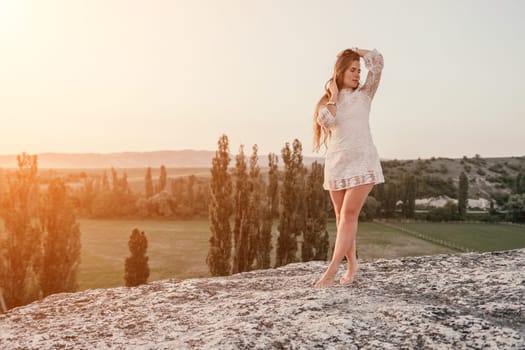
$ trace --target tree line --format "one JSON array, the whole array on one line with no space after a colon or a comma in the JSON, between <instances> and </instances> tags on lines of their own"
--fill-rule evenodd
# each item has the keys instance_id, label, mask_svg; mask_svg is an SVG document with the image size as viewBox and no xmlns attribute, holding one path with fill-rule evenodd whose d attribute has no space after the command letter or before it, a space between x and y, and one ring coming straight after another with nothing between
<instances>
[{"instance_id":1,"label":"tree line","mask_svg":"<svg viewBox=\"0 0 525 350\"><path fill-rule=\"evenodd\" d=\"M508 221L521 222L525 221L525 172L519 171L516 176L505 174L508 191L498 190L494 191L490 210L483 214L469 214L466 210L469 183L475 180L464 170L456 181L450 177L444 179L429 172L447 173L448 169L442 163L440 169L432 168L430 160L416 160L412 171L403 167L413 161L405 161L391 160L382 162L386 183L374 187L367 199L360 216L360 220L372 220L376 218L413 218L433 221L473 219L491 221ZM80 186L76 186L66 193L79 217L94 218L140 218L193 219L202 220L209 216L208 209L211 199L211 178L192 175L169 178L166 167L161 165L158 177L153 177L151 168L146 169L142 186L136 182L129 184L126 170L120 171L113 168L104 171L99 175L87 175L83 173L70 181L80 181ZM458 204L451 202L440 208L431 208L422 213L416 212L415 199L432 197L445 195L458 201ZM322 190L322 183L318 182L317 191L324 193L328 218L335 218L328 192ZM284 172L284 163L275 170L278 183L281 187L285 179ZM4 171L0 169L0 194L3 187ZM261 176L268 182L269 167ZM483 162L479 155L470 162ZM459 189L465 185L468 190ZM496 170L501 171L496 166L491 166ZM323 164L316 164L322 168ZM461 199L460 190L463 194Z\"/></svg>"},{"instance_id":2,"label":"tree line","mask_svg":"<svg viewBox=\"0 0 525 350\"><path fill-rule=\"evenodd\" d=\"M8 309L24 305L52 294L63 292L75 292L78 288L77 276L80 263L81 233L70 191L62 178L54 178L49 181L46 188L42 190L38 178L38 160L36 156L23 153L17 157L18 170L6 177L6 189L0 195L0 213L4 222L5 232L0 231L0 304ZM146 282L149 276L148 257L146 256L147 242L144 232L134 229L131 234L128 244L131 254L124 262L124 279L127 286L135 286ZM115 194L125 193L125 178L115 177Z\"/></svg>"},{"instance_id":3,"label":"tree line","mask_svg":"<svg viewBox=\"0 0 525 350\"><path fill-rule=\"evenodd\" d=\"M408 173L403 176L399 182L387 180L385 184L379 185L374 187L366 201L364 211L367 219L373 219L377 217L384 218L401 218L414 219L416 216L416 200L419 187L425 185L419 176ZM466 218L468 199L468 179L463 171L459 177L459 186L453 196L459 200L457 204L451 202L440 208L432 208L418 218L431 221L463 220Z\"/></svg>"},{"instance_id":4,"label":"tree line","mask_svg":"<svg viewBox=\"0 0 525 350\"><path fill-rule=\"evenodd\" d=\"M77 274L80 261L80 230L64 181L58 178L52 180L45 191L40 191L37 179L37 157L23 153L17 157L18 170L8 178L7 190L1 197L2 216L6 232L0 236L0 285L7 308L20 306L49 295L60 292L71 292L77 289Z\"/></svg>"},{"instance_id":5,"label":"tree line","mask_svg":"<svg viewBox=\"0 0 525 350\"><path fill-rule=\"evenodd\" d=\"M208 197L208 182L204 179L200 179L193 175L172 179L168 177L166 167L162 164L158 179L153 179L151 167L147 167L144 178L144 191L133 190L129 183L126 171L121 174L114 168L110 168L110 177L105 170L100 176L84 176L79 187L71 193L73 202L80 216L90 218L151 218L190 219L205 218L207 214Z\"/></svg>"},{"instance_id":6,"label":"tree line","mask_svg":"<svg viewBox=\"0 0 525 350\"><path fill-rule=\"evenodd\" d=\"M257 269L269 268L272 264L272 242L274 221L278 222L274 262L273 266L278 267L292 262L319 259L326 260L329 248L328 233L326 229L327 205L325 192L322 188L322 166L315 161L309 170L303 165L302 144L297 138L291 145L287 142L281 152L281 158L284 164L281 183L279 182L278 157L273 153L268 154L268 171L265 182L258 166L258 146L254 145L247 163L243 144L235 158L235 167L230 171L230 161L229 140L225 134L218 139L218 148L212 162L210 185L209 223L211 232L209 249L206 261L212 276L220 276Z\"/></svg>"},{"instance_id":7,"label":"tree line","mask_svg":"<svg viewBox=\"0 0 525 350\"><path fill-rule=\"evenodd\" d=\"M374 187L366 201L362 213L364 219L383 218L405 218L432 221L454 221L471 219L475 220L493 222L501 221L518 222L525 222L525 172L520 171L511 181L510 192L496 192L495 196L490 199L490 209L484 213L468 213L469 184L472 180L463 170L458 177L458 187L452 186L452 191L447 191L447 196L457 199L457 204L450 200L442 207L431 208L420 213L415 211L415 199L423 197L419 194L422 188L428 185L428 177L426 178L409 173L404 174L400 179L387 179L386 183ZM494 209L496 204L500 206L499 210ZM446 182L441 180L442 184ZM438 193L443 195L446 193Z\"/></svg>"},{"instance_id":8,"label":"tree line","mask_svg":"<svg viewBox=\"0 0 525 350\"><path fill-rule=\"evenodd\" d=\"M241 145L234 159L236 166L230 167L231 158L227 135L222 135L210 170L211 178L202 180L193 175L169 180L165 166L161 166L158 181L153 180L151 168L146 169L143 196L137 195L129 186L126 173L120 174L114 169L95 178L85 178L81 188L68 188L63 178L51 178L44 187L39 183L37 158L24 153L17 157L18 171L1 174L0 213L5 225L5 232L0 232L0 286L9 309L57 292L75 291L78 287L76 278L80 261L80 231L76 215L101 213L104 217L125 216L145 209L147 215L178 217L201 216L205 206L211 230L210 245L206 261L212 275L224 275L257 269L281 266L295 261L326 260L330 251L326 221L333 213L328 192L323 189L323 165L314 161L309 168L303 164L302 145L298 139L286 144L281 151L282 171L278 167L279 157L274 153L268 154L268 166L264 172L258 166L258 146L254 145L249 156ZM466 218L469 183L467 175L463 171L459 176L457 189L447 181L406 173L402 177L374 187L361 212L361 219L369 220L378 217L416 217L415 198L432 183L452 191L459 203L429 210L424 217L428 220L460 220ZM149 275L146 238L138 229L133 231L129 243L132 254L125 262L125 279L128 286L146 282ZM519 222L525 221L525 174L520 171L512 182L512 191L507 197L505 218ZM492 208L488 215L498 215Z\"/></svg>"}]
</instances>

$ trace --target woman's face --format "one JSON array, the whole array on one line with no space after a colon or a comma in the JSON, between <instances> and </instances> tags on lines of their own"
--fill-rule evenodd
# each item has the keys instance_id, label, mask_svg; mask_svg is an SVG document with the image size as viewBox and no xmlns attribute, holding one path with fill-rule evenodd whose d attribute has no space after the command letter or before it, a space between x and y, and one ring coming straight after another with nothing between
<instances>
[{"instance_id":1,"label":"woman's face","mask_svg":"<svg viewBox=\"0 0 525 350\"><path fill-rule=\"evenodd\" d=\"M354 89L357 88L359 83L361 70L360 65L360 61L354 59L344 73L343 82L343 88L350 88Z\"/></svg>"}]
</instances>

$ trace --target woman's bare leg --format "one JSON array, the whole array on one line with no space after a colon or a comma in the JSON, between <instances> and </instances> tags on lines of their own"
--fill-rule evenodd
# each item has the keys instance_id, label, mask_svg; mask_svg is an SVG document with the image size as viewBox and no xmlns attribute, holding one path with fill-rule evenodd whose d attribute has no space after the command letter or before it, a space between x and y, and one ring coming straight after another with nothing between
<instances>
[{"instance_id":1,"label":"woman's bare leg","mask_svg":"<svg viewBox=\"0 0 525 350\"><path fill-rule=\"evenodd\" d=\"M361 209L368 194L371 190L374 184L367 184L348 189L344 192L344 196L340 212L339 224L337 230L337 235L334 252L330 263L327 269L319 281L318 280L314 287L322 288L329 287L333 284L336 273L343 258L350 251L355 242L355 237L358 217ZM349 262L352 266L356 263L355 250L353 256L351 254ZM335 197L340 200L340 194L336 193ZM355 272L351 272L350 276L352 279ZM334 197L331 191L332 199Z\"/></svg>"},{"instance_id":2,"label":"woman's bare leg","mask_svg":"<svg viewBox=\"0 0 525 350\"><path fill-rule=\"evenodd\" d=\"M355 233L354 236L353 243L351 247L346 254L347 262L347 269L344 274L339 280L340 284L349 284L353 282L353 279L358 268L358 264L356 254L356 236L358 223L357 220L353 229Z\"/></svg>"},{"instance_id":3,"label":"woman's bare leg","mask_svg":"<svg viewBox=\"0 0 525 350\"><path fill-rule=\"evenodd\" d=\"M340 216L340 212L343 202L345 189L341 191L331 191L330 193L334 209L336 220L336 231L339 226ZM350 248L345 256L346 256L348 266L347 267L347 273L345 273L345 277L341 278L340 281L341 284L345 284L349 283L347 276L353 269L353 272L357 271L357 256L355 261L356 263L353 267L351 264L351 256L356 256L356 235L354 235L354 241L351 248ZM357 233L357 227L356 230Z\"/></svg>"},{"instance_id":4,"label":"woman's bare leg","mask_svg":"<svg viewBox=\"0 0 525 350\"><path fill-rule=\"evenodd\" d=\"M354 243L351 247L346 254L346 261L348 265L345 273L343 277L338 282L342 284L347 284L352 283L353 279L351 281L349 277L352 273L355 274L358 266L356 249L357 250L356 240L357 234L354 237ZM341 198L340 203L332 196L332 203L334 204L335 218L335 223L336 231L339 227L339 214L343 205L343 195ZM355 256L355 260L352 260L351 256ZM336 202L339 203L337 207L335 206ZM352 265L352 261L356 262ZM357 233L357 227L356 230Z\"/></svg>"},{"instance_id":5,"label":"woman's bare leg","mask_svg":"<svg viewBox=\"0 0 525 350\"><path fill-rule=\"evenodd\" d=\"M357 215L355 222L354 233L354 238L353 243L346 255L347 261L347 269L343 277L339 280L340 284L348 284L352 283L356 272L357 272L358 268L357 256L356 251L356 240L358 225L358 220L359 214L366 200L367 194L363 200L356 215ZM368 193L370 193L372 186Z\"/></svg>"},{"instance_id":6,"label":"woman's bare leg","mask_svg":"<svg viewBox=\"0 0 525 350\"><path fill-rule=\"evenodd\" d=\"M329 192L332 202L333 205L336 218L336 228L337 232L339 232L341 211L343 204L344 199L345 197L346 189L342 189L344 190L332 191ZM319 284L326 276L326 271L325 274L320 280L316 282L315 287L320 287ZM334 278L332 275L331 280L331 284L333 284L333 280ZM339 234L337 234L338 238ZM337 237L336 240L337 242ZM335 253L335 248L334 251Z\"/></svg>"},{"instance_id":7,"label":"woman's bare leg","mask_svg":"<svg viewBox=\"0 0 525 350\"><path fill-rule=\"evenodd\" d=\"M343 284L347 284L352 282L353 281L349 281L349 275L356 272L358 268L357 256L356 251L356 237L357 235L355 233L353 243L351 247L345 255L347 260L347 270L344 276L340 279L340 283ZM338 228L339 222L339 218L336 218L336 225ZM353 261L351 257L355 257L355 263L353 266L351 262ZM356 225L355 231L357 232L357 227Z\"/></svg>"}]
</instances>

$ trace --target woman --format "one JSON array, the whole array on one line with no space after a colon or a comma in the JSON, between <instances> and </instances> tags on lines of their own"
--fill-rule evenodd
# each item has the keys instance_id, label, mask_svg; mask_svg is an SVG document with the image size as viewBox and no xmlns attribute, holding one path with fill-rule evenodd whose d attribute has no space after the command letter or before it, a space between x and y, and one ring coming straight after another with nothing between
<instances>
[{"instance_id":1,"label":"woman","mask_svg":"<svg viewBox=\"0 0 525 350\"><path fill-rule=\"evenodd\" d=\"M324 144L326 148L323 189L329 190L336 216L337 236L332 260L324 274L315 284L318 289L332 286L341 261L345 255L348 262L347 270L339 282L343 284L352 283L357 269L356 246L356 235L359 213L367 196L375 184L383 183L384 179L378 154L371 135L369 124L369 115L371 103L379 84L383 65L383 56L376 50L368 50L353 48L342 51L337 57L333 76L325 86L326 94L319 100L314 117L314 150L319 151L322 133ZM368 73L365 83L360 87L360 57L364 59Z\"/></svg>"}]
</instances>

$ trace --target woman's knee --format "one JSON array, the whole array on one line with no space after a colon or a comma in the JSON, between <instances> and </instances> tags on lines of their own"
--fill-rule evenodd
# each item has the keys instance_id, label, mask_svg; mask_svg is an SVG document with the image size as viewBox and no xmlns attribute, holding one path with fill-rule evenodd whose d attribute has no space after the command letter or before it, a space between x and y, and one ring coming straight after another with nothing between
<instances>
[{"instance_id":1,"label":"woman's knee","mask_svg":"<svg viewBox=\"0 0 525 350\"><path fill-rule=\"evenodd\" d=\"M342 220L349 221L357 221L362 207L370 190L372 189L373 185L365 185L358 188L347 193L348 197L345 196L342 207L340 211L340 215Z\"/></svg>"},{"instance_id":2,"label":"woman's knee","mask_svg":"<svg viewBox=\"0 0 525 350\"><path fill-rule=\"evenodd\" d=\"M341 211L340 215L340 219L345 221L346 222L350 221L351 222L357 221L359 216L360 210L356 208L350 208L343 208Z\"/></svg>"}]
</instances>

